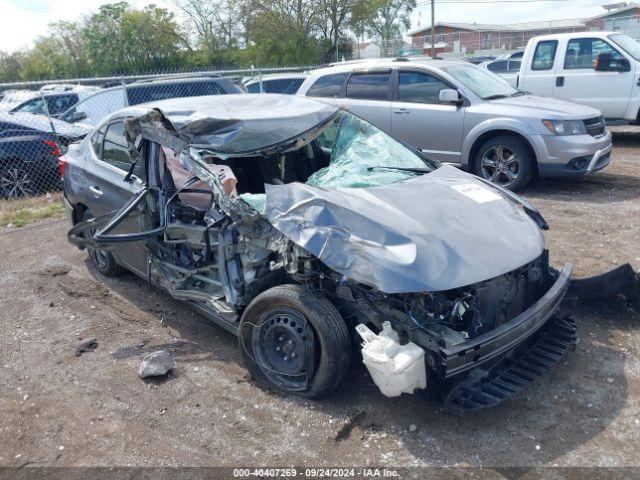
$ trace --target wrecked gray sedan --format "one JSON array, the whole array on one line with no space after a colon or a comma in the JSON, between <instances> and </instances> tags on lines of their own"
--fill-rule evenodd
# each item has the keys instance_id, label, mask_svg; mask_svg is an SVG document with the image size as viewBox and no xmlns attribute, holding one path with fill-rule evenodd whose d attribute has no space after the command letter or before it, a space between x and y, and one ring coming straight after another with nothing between
<instances>
[{"instance_id":1,"label":"wrecked gray sedan","mask_svg":"<svg viewBox=\"0 0 640 480\"><path fill-rule=\"evenodd\" d=\"M352 346L362 344L362 359L382 393L391 397L424 389L439 393L450 411L475 410L502 402L548 371L575 342L575 322L557 312L569 284L571 267L551 268L541 232L547 224L535 209L511 193L448 165L440 166L360 118L338 108L302 98L273 95L230 95L169 100L125 109L111 116L80 144L72 147L63 159L64 190L73 224L68 240L87 250L96 269L107 276L128 269L166 290L238 337L243 358L253 378L271 387L307 397L318 397L336 389L350 367Z\"/></svg>"}]
</instances>

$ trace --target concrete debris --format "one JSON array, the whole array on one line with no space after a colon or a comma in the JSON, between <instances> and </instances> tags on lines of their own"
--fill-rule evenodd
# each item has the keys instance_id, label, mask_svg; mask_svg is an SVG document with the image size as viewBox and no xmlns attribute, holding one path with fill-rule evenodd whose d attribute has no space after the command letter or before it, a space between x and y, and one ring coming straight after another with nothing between
<instances>
[{"instance_id":1,"label":"concrete debris","mask_svg":"<svg viewBox=\"0 0 640 480\"><path fill-rule=\"evenodd\" d=\"M155 376L161 376L167 374L176 365L171 355L166 350L160 350L147 355L142 362L139 369L139 374L141 378L145 378Z\"/></svg>"}]
</instances>

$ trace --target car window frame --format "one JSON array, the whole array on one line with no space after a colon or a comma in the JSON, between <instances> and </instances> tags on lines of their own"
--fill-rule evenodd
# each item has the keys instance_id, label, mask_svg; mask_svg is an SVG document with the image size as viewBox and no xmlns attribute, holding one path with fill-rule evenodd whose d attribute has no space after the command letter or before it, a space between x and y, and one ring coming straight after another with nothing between
<instances>
[{"instance_id":1,"label":"car window frame","mask_svg":"<svg viewBox=\"0 0 640 480\"><path fill-rule=\"evenodd\" d=\"M515 59L511 60L508 60L507 65L507 69L506 73L508 73L519 72L521 68L522 62L520 59ZM519 66L515 69L511 69L511 64L513 63L517 63L518 65Z\"/></svg>"},{"instance_id":2,"label":"car window frame","mask_svg":"<svg viewBox=\"0 0 640 480\"><path fill-rule=\"evenodd\" d=\"M564 54L563 65L563 70L593 70L593 60L591 66L587 67L581 67L583 66L575 67L567 67L567 57L569 49L569 45L571 41L596 40L602 41L607 45L614 51L622 58L626 58L626 56L605 39L600 37L574 37L567 40Z\"/></svg>"},{"instance_id":3,"label":"car window frame","mask_svg":"<svg viewBox=\"0 0 640 480\"><path fill-rule=\"evenodd\" d=\"M491 71L493 73L504 73L508 72L508 70L509 60L496 60L487 64L487 70ZM497 64L503 64L504 68L503 70L493 70L489 67L491 67Z\"/></svg>"},{"instance_id":4,"label":"car window frame","mask_svg":"<svg viewBox=\"0 0 640 480\"><path fill-rule=\"evenodd\" d=\"M352 70L348 75L346 80L342 86L339 98L343 98L351 100L360 101L388 102L393 101L394 91L394 86L396 82L394 69L390 68L372 68L370 69L360 69ZM368 74L388 74L389 78L387 86L387 99L359 98L351 97L347 96L347 87L352 77L360 75L365 75Z\"/></svg>"},{"instance_id":5,"label":"car window frame","mask_svg":"<svg viewBox=\"0 0 640 480\"><path fill-rule=\"evenodd\" d=\"M559 42L557 39L551 39L549 40L541 40L537 42L531 59L531 63L529 67L531 71L538 71L542 72L549 71L553 71L555 64L558 52ZM554 49L552 58L550 66L547 68L535 68L536 53L542 44L553 44L555 48Z\"/></svg>"},{"instance_id":6,"label":"car window frame","mask_svg":"<svg viewBox=\"0 0 640 480\"><path fill-rule=\"evenodd\" d=\"M95 129L89 138L89 142L95 159L101 161L103 143L107 124L104 124ZM98 147L99 151L96 151L95 147L94 138L101 135L102 137L98 142Z\"/></svg>"},{"instance_id":7,"label":"car window frame","mask_svg":"<svg viewBox=\"0 0 640 480\"><path fill-rule=\"evenodd\" d=\"M317 76L311 85L307 89L305 93L304 92L305 97L316 98L345 98L346 85L349 78L352 72L348 71L341 71L339 72L334 72L321 75ZM323 96L311 95L309 93L319 80L331 76L341 76L344 75L344 78L336 95L327 96Z\"/></svg>"},{"instance_id":8,"label":"car window frame","mask_svg":"<svg viewBox=\"0 0 640 480\"><path fill-rule=\"evenodd\" d=\"M449 81L441 76L437 72L421 68L411 67L400 67L395 69L393 82L393 91L392 102L410 103L416 105L448 105L447 103L441 102L430 103L424 102L415 102L403 100L400 100L399 94L400 80L400 72L414 72L432 76L449 88L458 91L460 90Z\"/></svg>"},{"instance_id":9,"label":"car window frame","mask_svg":"<svg viewBox=\"0 0 640 480\"><path fill-rule=\"evenodd\" d=\"M34 103L38 102L42 102L44 106L45 103L46 105L46 100L41 96L39 95L26 100L9 111L12 111L10 112L23 113L32 113L31 111L25 112L22 109L27 106Z\"/></svg>"},{"instance_id":10,"label":"car window frame","mask_svg":"<svg viewBox=\"0 0 640 480\"><path fill-rule=\"evenodd\" d=\"M124 176L128 174L128 169L123 169L103 159L104 149L104 143L106 138L106 134L110 126L116 123L123 123L126 117L119 117L117 118L113 118L96 129L96 134L100 129L104 128L104 132L100 144L100 155L96 154L92 147L96 159L99 163L101 165ZM142 165L136 165L132 177L141 183L143 176ZM129 163L129 167L133 162Z\"/></svg>"},{"instance_id":11,"label":"car window frame","mask_svg":"<svg viewBox=\"0 0 640 480\"><path fill-rule=\"evenodd\" d=\"M50 114L55 115L59 115L67 111L72 108L79 103L80 99L79 94L72 92L68 92L60 94L45 96L44 98L47 106L47 110ZM52 112L53 109L49 107L58 99L60 98L70 98L73 103L70 103L65 109L56 112Z\"/></svg>"}]
</instances>

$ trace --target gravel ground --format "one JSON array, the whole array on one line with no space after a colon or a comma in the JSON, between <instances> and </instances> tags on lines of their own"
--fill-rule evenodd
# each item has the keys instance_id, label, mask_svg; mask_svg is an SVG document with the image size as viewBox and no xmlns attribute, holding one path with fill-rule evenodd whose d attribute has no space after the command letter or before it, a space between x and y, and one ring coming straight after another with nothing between
<instances>
[{"instance_id":1,"label":"gravel ground","mask_svg":"<svg viewBox=\"0 0 640 480\"><path fill-rule=\"evenodd\" d=\"M58 220L0 232L0 466L263 466L267 465L488 466L640 466L640 316L617 301L579 305L575 313L579 326L579 345L549 375L498 408L459 418L444 414L438 404L413 395L390 400L380 394L363 367L357 364L337 392L328 399L315 402L280 395L252 384L242 364L235 338L131 274L112 279L103 278L90 268L85 254L66 243L67 222ZM640 133L621 128L616 134L612 165L605 171L583 179L538 181L523 195L542 210L552 229L546 233L553 263L573 262L577 276L596 274L627 261L640 270ZM144 354L164 347L172 353L178 365L165 381L141 380L136 373ZM95 338L99 347L78 357L74 354L78 344Z\"/></svg>"}]
</instances>

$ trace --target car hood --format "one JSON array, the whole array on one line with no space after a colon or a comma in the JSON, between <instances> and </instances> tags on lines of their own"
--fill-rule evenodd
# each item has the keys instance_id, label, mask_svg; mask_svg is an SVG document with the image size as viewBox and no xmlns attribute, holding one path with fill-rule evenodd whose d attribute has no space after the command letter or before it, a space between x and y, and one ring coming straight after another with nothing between
<instances>
[{"instance_id":1,"label":"car hood","mask_svg":"<svg viewBox=\"0 0 640 480\"><path fill-rule=\"evenodd\" d=\"M493 105L497 105L516 108L519 115L523 115L523 109L526 109L541 118L545 118L554 117L560 119L584 119L602 116L601 112L591 107L567 101L557 99L532 95L522 95L511 97L489 101Z\"/></svg>"},{"instance_id":2,"label":"car hood","mask_svg":"<svg viewBox=\"0 0 640 480\"><path fill-rule=\"evenodd\" d=\"M326 266L348 278L388 293L400 293L447 290L472 284L509 272L537 258L544 250L544 239L538 226L515 199L506 198L501 192L474 176L446 165L430 173L400 183L368 188L321 188L299 183L280 185L266 185L266 216L275 228L322 261Z\"/></svg>"}]
</instances>

